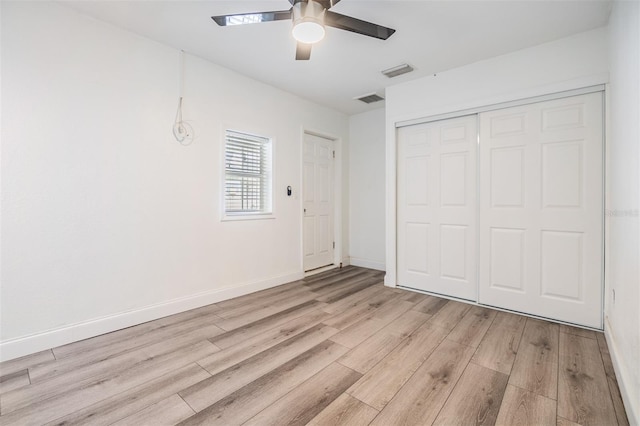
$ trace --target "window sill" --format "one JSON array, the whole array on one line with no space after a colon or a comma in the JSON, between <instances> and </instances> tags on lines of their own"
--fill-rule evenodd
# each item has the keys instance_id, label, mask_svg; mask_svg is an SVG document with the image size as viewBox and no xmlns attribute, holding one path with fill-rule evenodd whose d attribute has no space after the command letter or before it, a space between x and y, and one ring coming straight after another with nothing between
<instances>
[{"instance_id":1,"label":"window sill","mask_svg":"<svg viewBox=\"0 0 640 426\"><path fill-rule=\"evenodd\" d=\"M259 220L275 219L275 215L273 213L265 214L261 213L249 214L244 213L242 214L224 214L221 219L222 222L231 221Z\"/></svg>"}]
</instances>

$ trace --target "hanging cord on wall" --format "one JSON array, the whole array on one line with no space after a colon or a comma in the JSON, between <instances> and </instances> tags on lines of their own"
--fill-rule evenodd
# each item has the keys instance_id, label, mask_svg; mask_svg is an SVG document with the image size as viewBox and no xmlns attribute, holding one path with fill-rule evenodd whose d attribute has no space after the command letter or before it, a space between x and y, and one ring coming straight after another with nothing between
<instances>
[{"instance_id":1,"label":"hanging cord on wall","mask_svg":"<svg viewBox=\"0 0 640 426\"><path fill-rule=\"evenodd\" d=\"M192 144L194 137L194 132L192 126L188 123L183 121L182 114L183 91L184 51L181 51L179 61L179 97L178 106L175 119L173 126L173 134L176 140L182 145L186 146Z\"/></svg>"}]
</instances>

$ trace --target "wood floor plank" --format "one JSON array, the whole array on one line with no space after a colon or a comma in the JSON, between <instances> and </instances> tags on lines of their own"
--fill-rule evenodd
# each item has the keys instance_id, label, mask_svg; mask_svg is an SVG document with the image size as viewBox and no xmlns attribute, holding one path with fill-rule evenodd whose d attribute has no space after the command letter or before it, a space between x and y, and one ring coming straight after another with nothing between
<instances>
[{"instance_id":1,"label":"wood floor plank","mask_svg":"<svg viewBox=\"0 0 640 426\"><path fill-rule=\"evenodd\" d=\"M27 368L22 370L16 371L0 376L0 394L1 394L20 388L30 385L29 372Z\"/></svg>"},{"instance_id":2,"label":"wood floor plank","mask_svg":"<svg viewBox=\"0 0 640 426\"><path fill-rule=\"evenodd\" d=\"M97 358L93 356L66 357L53 363L43 364L33 367L30 371L34 389L43 388L56 388L60 391L64 390L70 382L79 381L89 377L102 376L106 374L114 374L150 358L160 356L182 347L191 345L200 341L206 340L222 333L221 329L212 324L191 327L178 334L174 338L154 343L147 346L132 345L131 350L121 347L115 354L111 354L112 351L106 350L104 357ZM200 322L196 324L204 324Z\"/></svg>"},{"instance_id":3,"label":"wood floor plank","mask_svg":"<svg viewBox=\"0 0 640 426\"><path fill-rule=\"evenodd\" d=\"M597 340L601 355L607 379L612 400L618 421L618 426L628 426L629 422L626 413L614 369L611 359L604 333L597 333Z\"/></svg>"},{"instance_id":4,"label":"wood floor plank","mask_svg":"<svg viewBox=\"0 0 640 426\"><path fill-rule=\"evenodd\" d=\"M394 349L409 335L430 318L429 315L414 311L407 311L391 323L340 358L338 362L350 368L363 374L371 369Z\"/></svg>"},{"instance_id":5,"label":"wood floor plank","mask_svg":"<svg viewBox=\"0 0 640 426\"><path fill-rule=\"evenodd\" d=\"M434 425L442 426L455 425L491 425L495 424L498 413L508 381L508 375L474 364L470 363L465 370L450 396L435 420Z\"/></svg>"},{"instance_id":6,"label":"wood floor plank","mask_svg":"<svg viewBox=\"0 0 640 426\"><path fill-rule=\"evenodd\" d=\"M166 339L166 334L162 336L162 330L173 326L174 333L182 327L180 324L185 322L192 323L205 320L209 323L221 319L214 314L219 309L214 305L208 305L203 307L164 317L154 321L147 322L120 330L75 342L54 348L52 350L58 360L70 356L78 357L84 356L88 353L103 353L103 349L116 347L126 341L125 345L138 343L141 336L156 335L160 335L159 340Z\"/></svg>"},{"instance_id":7,"label":"wood floor plank","mask_svg":"<svg viewBox=\"0 0 640 426\"><path fill-rule=\"evenodd\" d=\"M169 344L161 343L122 355L111 358L99 363L85 365L73 371L60 375L48 380L35 383L28 387L15 390L4 394L0 397L3 404L3 412L7 413L39 402L58 395L73 392L84 386L89 386L95 383L107 380L112 377L151 371L157 366L162 366L165 362L172 366L172 361L180 362L174 359L176 352L183 352L192 348L197 344L202 349L200 353L207 355L220 350L201 337L196 343L187 338L180 343L180 338L186 336L181 336ZM63 358L63 363L70 358ZM192 362L198 359L189 358Z\"/></svg>"},{"instance_id":8,"label":"wood floor plank","mask_svg":"<svg viewBox=\"0 0 640 426\"><path fill-rule=\"evenodd\" d=\"M103 380L93 381L89 379L85 382L79 382L73 390L62 394L54 393L48 398L36 401L29 401L26 405L24 400L12 401L10 406L5 405L3 400L3 412L2 421L8 424L20 422L24 424L41 424L49 422L115 395L159 377L219 350L207 340L173 352L166 357L161 357L140 364L119 374L111 376Z\"/></svg>"},{"instance_id":9,"label":"wood floor plank","mask_svg":"<svg viewBox=\"0 0 640 426\"><path fill-rule=\"evenodd\" d=\"M297 426L305 425L325 408L363 375L337 363L333 363L300 385L283 397L243 424L249 426L258 426L267 425L278 426L282 425Z\"/></svg>"},{"instance_id":10,"label":"wood floor plank","mask_svg":"<svg viewBox=\"0 0 640 426\"><path fill-rule=\"evenodd\" d=\"M360 426L367 426L376 417L379 412L373 408L367 405L345 393L344 393L335 400L308 423L308 426L333 426L337 425Z\"/></svg>"},{"instance_id":11,"label":"wood floor plank","mask_svg":"<svg viewBox=\"0 0 640 426\"><path fill-rule=\"evenodd\" d=\"M145 425L164 426L171 426L191 416L196 413L176 394L173 395L113 424L113 426Z\"/></svg>"},{"instance_id":12,"label":"wood floor plank","mask_svg":"<svg viewBox=\"0 0 640 426\"><path fill-rule=\"evenodd\" d=\"M305 295L317 296L317 294L312 292L304 286L301 285L296 287L291 287L288 291L258 299L253 303L247 303L225 309L221 309L215 314L224 320L233 319L253 311L267 308L273 306L274 303L285 301Z\"/></svg>"},{"instance_id":13,"label":"wood floor plank","mask_svg":"<svg viewBox=\"0 0 640 426\"><path fill-rule=\"evenodd\" d=\"M584 425L603 425L616 424L617 420L611 397L608 388L608 384L598 345L596 340L571 334L560 333L559 373L558 396L558 415L571 421Z\"/></svg>"},{"instance_id":14,"label":"wood floor plank","mask_svg":"<svg viewBox=\"0 0 640 426\"><path fill-rule=\"evenodd\" d=\"M211 374L216 374L230 367L301 333L317 325L330 315L320 310L318 310L294 319L278 327L273 328L246 340L244 340L228 348L215 353L197 362L204 368Z\"/></svg>"},{"instance_id":15,"label":"wood floor plank","mask_svg":"<svg viewBox=\"0 0 640 426\"><path fill-rule=\"evenodd\" d=\"M587 338L595 339L597 338L597 334L595 331L563 324L559 324L560 332L563 333L575 335Z\"/></svg>"},{"instance_id":16,"label":"wood floor plank","mask_svg":"<svg viewBox=\"0 0 640 426\"><path fill-rule=\"evenodd\" d=\"M115 395L104 399L83 409L74 412L47 424L47 426L59 426L75 424L103 426L110 425L115 422L132 415L200 381L210 377L206 371L194 363L192 363L167 374Z\"/></svg>"},{"instance_id":17,"label":"wood floor plank","mask_svg":"<svg viewBox=\"0 0 640 426\"><path fill-rule=\"evenodd\" d=\"M508 385L505 392L496 421L496 425L503 426L525 426L529 425L552 426L556 425L556 401L533 393L529 391L510 385Z\"/></svg>"},{"instance_id":18,"label":"wood floor plank","mask_svg":"<svg viewBox=\"0 0 640 426\"><path fill-rule=\"evenodd\" d=\"M243 326L278 313L298 306L303 303L312 301L318 297L315 293L307 292L302 292L279 301L266 304L262 303L257 306L253 306L253 309L240 315L232 316L215 324L225 331L229 331Z\"/></svg>"},{"instance_id":19,"label":"wood floor plank","mask_svg":"<svg viewBox=\"0 0 640 426\"><path fill-rule=\"evenodd\" d=\"M346 352L347 348L329 341L325 341L281 366L271 372L194 415L188 419L180 423L180 425L229 425L242 424L333 362Z\"/></svg>"},{"instance_id":20,"label":"wood floor plank","mask_svg":"<svg viewBox=\"0 0 640 426\"><path fill-rule=\"evenodd\" d=\"M410 335L387 356L368 372L346 392L377 410L382 410L399 390L422 364L446 336L446 331L427 322Z\"/></svg>"},{"instance_id":21,"label":"wood floor plank","mask_svg":"<svg viewBox=\"0 0 640 426\"><path fill-rule=\"evenodd\" d=\"M221 349L225 349L247 339L254 337L271 329L282 325L294 319L312 312L320 308L325 305L321 302L313 300L285 310L220 335L209 340Z\"/></svg>"},{"instance_id":22,"label":"wood floor plank","mask_svg":"<svg viewBox=\"0 0 640 426\"><path fill-rule=\"evenodd\" d=\"M317 291L321 292L325 290L331 291L331 289L340 286L346 282L353 283L367 277L378 277L381 275L376 271L360 268L356 268L345 272L338 273L332 276L320 279L320 277L316 277L316 281L308 281L305 277L305 287L306 287L315 292Z\"/></svg>"},{"instance_id":23,"label":"wood floor plank","mask_svg":"<svg viewBox=\"0 0 640 426\"><path fill-rule=\"evenodd\" d=\"M371 275L373 271L360 268L350 268L352 269L343 268L341 269L336 269L319 274L313 275L309 277L306 277L302 280L305 286L313 290L339 282L343 279L347 280L355 276Z\"/></svg>"},{"instance_id":24,"label":"wood floor plank","mask_svg":"<svg viewBox=\"0 0 640 426\"><path fill-rule=\"evenodd\" d=\"M352 306L324 321L324 323L337 329L342 330L360 321L368 315L379 309L386 304L390 303L394 303L399 300L396 295L390 296L389 292L383 291L375 294L371 297L366 299L360 300L352 305Z\"/></svg>"},{"instance_id":25,"label":"wood floor plank","mask_svg":"<svg viewBox=\"0 0 640 426\"><path fill-rule=\"evenodd\" d=\"M343 298L372 286L373 285L382 283L382 279L374 277L367 277L342 288L336 289L324 295L317 298L317 300L327 303L330 303L341 300Z\"/></svg>"},{"instance_id":26,"label":"wood floor plank","mask_svg":"<svg viewBox=\"0 0 640 426\"><path fill-rule=\"evenodd\" d=\"M504 312L497 312L496 316L480 344L472 359L474 363L506 374L510 374L518 349L524 329L526 321L526 317Z\"/></svg>"},{"instance_id":27,"label":"wood floor plank","mask_svg":"<svg viewBox=\"0 0 640 426\"><path fill-rule=\"evenodd\" d=\"M467 312L471 307L471 305L450 300L436 313L434 315L430 320L433 324L450 331L459 323Z\"/></svg>"},{"instance_id":28,"label":"wood floor plank","mask_svg":"<svg viewBox=\"0 0 640 426\"><path fill-rule=\"evenodd\" d=\"M468 346L477 347L481 342L494 319L497 312L494 310L478 306L472 306L458 323L447 337L449 339Z\"/></svg>"},{"instance_id":29,"label":"wood floor plank","mask_svg":"<svg viewBox=\"0 0 640 426\"><path fill-rule=\"evenodd\" d=\"M379 285L375 286L371 286L337 301L333 302L322 308L323 311L332 314L338 314L343 312L348 309L356 307L364 301L380 293L389 294L388 289L382 286Z\"/></svg>"},{"instance_id":30,"label":"wood floor plank","mask_svg":"<svg viewBox=\"0 0 640 426\"><path fill-rule=\"evenodd\" d=\"M36 365L48 362L54 362L55 358L51 350L47 350L0 363L0 376L6 375L27 369Z\"/></svg>"},{"instance_id":31,"label":"wood floor plank","mask_svg":"<svg viewBox=\"0 0 640 426\"><path fill-rule=\"evenodd\" d=\"M558 325L543 321L527 318L523 334L510 376L509 383L522 388L552 399L557 400L558 378L558 349L559 329Z\"/></svg>"},{"instance_id":32,"label":"wood floor plank","mask_svg":"<svg viewBox=\"0 0 640 426\"><path fill-rule=\"evenodd\" d=\"M616 379L615 375L615 371L610 357L610 354L604 333L598 333L596 338L603 362L603 366L606 374L609 378L610 375L614 380Z\"/></svg>"},{"instance_id":33,"label":"wood floor plank","mask_svg":"<svg viewBox=\"0 0 640 426\"><path fill-rule=\"evenodd\" d=\"M429 315L434 315L448 303L449 300L430 295L424 295L425 299L415 305L412 309Z\"/></svg>"},{"instance_id":34,"label":"wood floor plank","mask_svg":"<svg viewBox=\"0 0 640 426\"><path fill-rule=\"evenodd\" d=\"M430 425L435 419L467 365L473 353L473 348L445 339L390 401L371 424L379 426L400 425Z\"/></svg>"},{"instance_id":35,"label":"wood floor plank","mask_svg":"<svg viewBox=\"0 0 640 426\"><path fill-rule=\"evenodd\" d=\"M303 280L298 280L262 290L219 302L217 301L215 305L220 313L227 311L236 307L255 303L266 298L272 297L279 295L284 297L292 291L305 286Z\"/></svg>"},{"instance_id":36,"label":"wood floor plank","mask_svg":"<svg viewBox=\"0 0 640 426\"><path fill-rule=\"evenodd\" d=\"M400 298L400 300L408 301L417 305L417 304L425 301L430 296L422 294L417 292L406 290L404 290Z\"/></svg>"},{"instance_id":37,"label":"wood floor plank","mask_svg":"<svg viewBox=\"0 0 640 426\"><path fill-rule=\"evenodd\" d=\"M88 347L76 352L71 360L64 362L60 358L56 363L36 366L31 369L32 380L35 382L53 375L58 375L57 371L68 371L68 369L103 361L111 357L126 353L139 348L159 343L165 343L174 337L195 332L207 326L209 337L219 335L224 332L213 324L209 317L200 315L191 319L166 326L156 328L150 331L140 334L131 335L124 339L119 339L108 345L100 344L93 349ZM53 351L57 354L57 347Z\"/></svg>"},{"instance_id":38,"label":"wood floor plank","mask_svg":"<svg viewBox=\"0 0 640 426\"><path fill-rule=\"evenodd\" d=\"M319 324L275 346L236 364L231 367L216 374L211 377L180 392L180 396L196 411L201 411L207 407L221 400L239 389L282 365L319 344L339 331L335 329Z\"/></svg>"},{"instance_id":39,"label":"wood floor plank","mask_svg":"<svg viewBox=\"0 0 640 426\"><path fill-rule=\"evenodd\" d=\"M557 418L556 425L559 426L582 426L578 424L566 419L559 416Z\"/></svg>"},{"instance_id":40,"label":"wood floor plank","mask_svg":"<svg viewBox=\"0 0 640 426\"><path fill-rule=\"evenodd\" d=\"M372 278L374 275L367 271L363 271L353 270L348 273L342 274L312 283L306 283L305 287L321 296L324 296L332 292L337 289L342 289L351 284L352 283L359 282L364 279Z\"/></svg>"},{"instance_id":41,"label":"wood floor plank","mask_svg":"<svg viewBox=\"0 0 640 426\"><path fill-rule=\"evenodd\" d=\"M397 300L384 304L384 305L366 316L360 321L348 327L331 337L331 340L348 348L353 348L371 336L408 310L413 306L413 303Z\"/></svg>"}]
</instances>

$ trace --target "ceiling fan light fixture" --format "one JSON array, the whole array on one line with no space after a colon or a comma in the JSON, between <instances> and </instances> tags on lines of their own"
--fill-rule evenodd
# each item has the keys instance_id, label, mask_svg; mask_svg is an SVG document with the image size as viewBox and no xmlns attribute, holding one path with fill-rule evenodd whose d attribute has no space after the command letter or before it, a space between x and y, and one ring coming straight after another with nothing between
<instances>
[{"instance_id":1,"label":"ceiling fan light fixture","mask_svg":"<svg viewBox=\"0 0 640 426\"><path fill-rule=\"evenodd\" d=\"M309 22L301 22L294 25L292 32L294 38L298 41L302 43L311 44L316 43L320 41L324 38L325 32L324 28L322 25L315 22L307 21Z\"/></svg>"},{"instance_id":2,"label":"ceiling fan light fixture","mask_svg":"<svg viewBox=\"0 0 640 426\"><path fill-rule=\"evenodd\" d=\"M316 43L323 39L325 34L324 23L324 14L325 10L322 5L312 0L306 2L298 2L293 7L293 25L292 34L295 39L302 43L311 44Z\"/></svg>"}]
</instances>

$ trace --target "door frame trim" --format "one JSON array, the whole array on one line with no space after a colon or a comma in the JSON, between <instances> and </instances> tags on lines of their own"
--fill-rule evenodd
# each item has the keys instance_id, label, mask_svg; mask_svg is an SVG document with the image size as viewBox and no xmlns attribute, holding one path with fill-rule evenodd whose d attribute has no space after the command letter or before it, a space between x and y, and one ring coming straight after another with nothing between
<instances>
[{"instance_id":1,"label":"door frame trim","mask_svg":"<svg viewBox=\"0 0 640 426\"><path fill-rule=\"evenodd\" d=\"M346 263L343 259L343 242L342 235L343 231L342 180L342 155L343 147L342 138L332 134L302 126L300 133L300 155L299 159L300 169L298 185L300 197L297 201L299 209L299 228L300 232L299 249L299 269L305 274L304 265L304 178L303 172L304 162L304 152L303 147L305 134L316 136L332 141L334 145L335 156L333 167L333 240L335 244L333 255L333 265L327 265L327 267L338 267Z\"/></svg>"},{"instance_id":2,"label":"door frame trim","mask_svg":"<svg viewBox=\"0 0 640 426\"><path fill-rule=\"evenodd\" d=\"M395 128L404 127L452 118L457 118L462 116L479 114L483 112L492 111L513 107L537 103L552 100L559 99L586 94L605 91L605 85L601 84L577 89L559 92L538 96L520 99L512 101L490 104L484 106L456 111L448 113L435 115L411 120L399 121L395 123Z\"/></svg>"}]
</instances>

